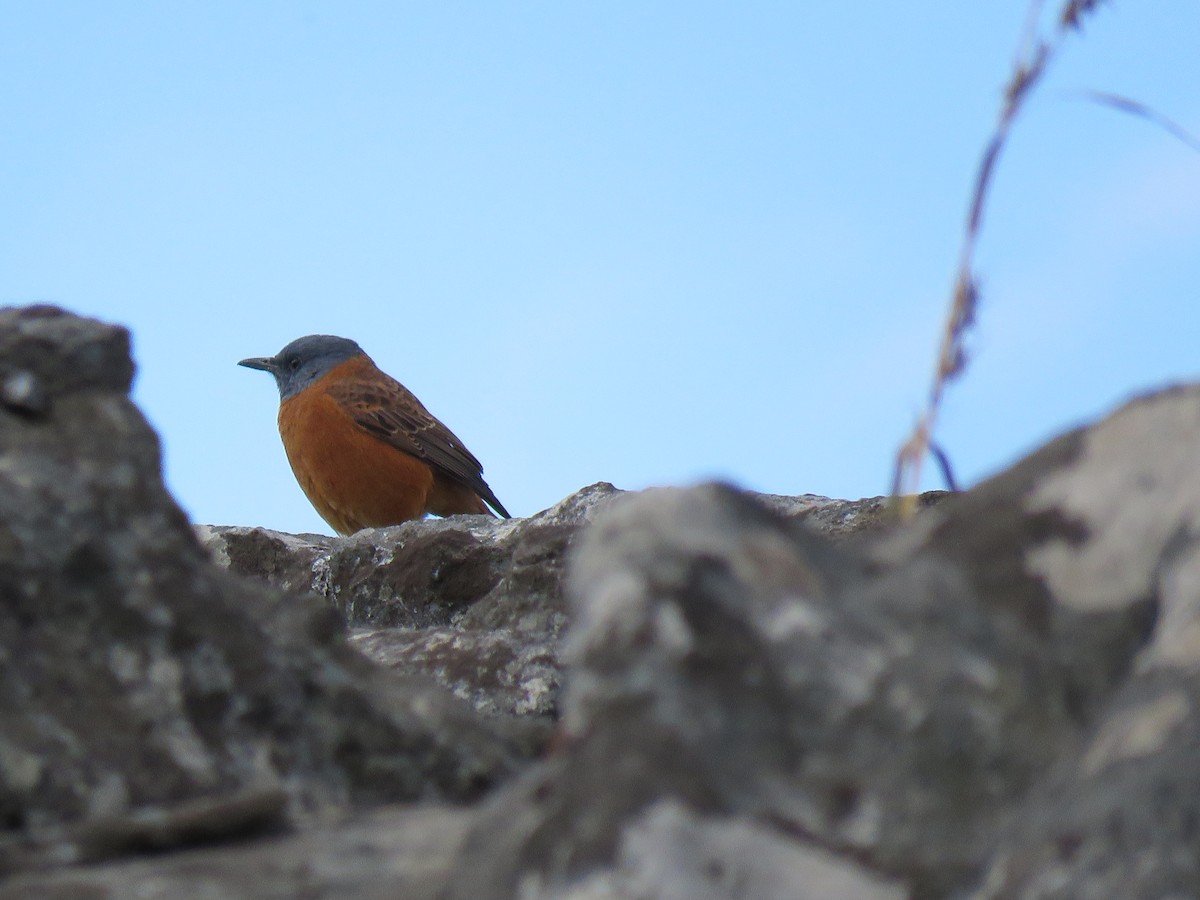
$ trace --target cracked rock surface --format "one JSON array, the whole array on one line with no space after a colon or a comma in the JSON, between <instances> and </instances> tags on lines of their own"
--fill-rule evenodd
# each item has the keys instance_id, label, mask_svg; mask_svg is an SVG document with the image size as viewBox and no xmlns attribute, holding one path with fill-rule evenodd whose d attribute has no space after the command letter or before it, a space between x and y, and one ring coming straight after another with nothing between
<instances>
[{"instance_id":1,"label":"cracked rock surface","mask_svg":"<svg viewBox=\"0 0 1200 900\"><path fill-rule=\"evenodd\" d=\"M598 483L525 520L456 517L332 537L188 524L161 485L157 440L127 396L132 369L124 330L42 307L0 314L0 898L501 898L715 900L961 898L1155 898L1200 896L1200 387L1173 388L1134 400L1099 423L1067 434L963 495L927 495L916 518L897 526L885 501L751 495L721 484L629 494Z\"/></svg>"}]
</instances>

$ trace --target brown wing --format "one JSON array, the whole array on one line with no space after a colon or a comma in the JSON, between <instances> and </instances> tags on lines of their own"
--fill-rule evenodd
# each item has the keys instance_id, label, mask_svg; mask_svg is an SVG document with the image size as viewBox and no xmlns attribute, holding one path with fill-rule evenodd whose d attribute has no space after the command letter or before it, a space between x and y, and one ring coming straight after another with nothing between
<instances>
[{"instance_id":1,"label":"brown wing","mask_svg":"<svg viewBox=\"0 0 1200 900\"><path fill-rule=\"evenodd\" d=\"M374 373L370 381L344 377L325 389L351 416L359 426L400 450L427 462L437 471L469 487L506 519L510 516L483 478L481 463L446 426L428 412L418 399L401 384L387 376Z\"/></svg>"}]
</instances>

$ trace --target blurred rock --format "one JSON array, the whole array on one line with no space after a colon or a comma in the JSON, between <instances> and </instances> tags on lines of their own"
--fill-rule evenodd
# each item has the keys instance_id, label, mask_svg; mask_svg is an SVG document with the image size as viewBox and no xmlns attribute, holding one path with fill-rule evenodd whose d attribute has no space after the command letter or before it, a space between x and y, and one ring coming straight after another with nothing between
<instances>
[{"instance_id":1,"label":"blurred rock","mask_svg":"<svg viewBox=\"0 0 1200 900\"><path fill-rule=\"evenodd\" d=\"M990 867L975 898L1200 897L1200 580L1200 388L1171 389L1136 401L1096 426L1064 437L994 481L993 490L1018 491L1023 506L1040 521L1051 515L1070 526L1024 540L1026 569L1055 600L1047 624L1071 682L1079 686L1083 741L1063 747L990 850ZM1063 463L1037 479L1024 477L1031 461L1057 455ZM1105 663L1088 666L1087 650L1097 657L1107 648Z\"/></svg>"},{"instance_id":2,"label":"blurred rock","mask_svg":"<svg viewBox=\"0 0 1200 900\"><path fill-rule=\"evenodd\" d=\"M1200 895L1196 845L1200 812L1196 716L1200 565L1194 536L1200 509L1200 390L1188 388L1141 399L1094 428L1065 436L998 477L871 541L835 548L723 487L649 493L613 505L581 542L572 571L572 625L565 642L564 739L557 754L493 794L463 847L452 897L674 896L683 884L697 896L740 897L748 881L728 882L699 863L631 869L631 848L645 847L648 818L667 808L691 833L731 821L837 855L849 883L841 892L797 887L793 896L854 897L868 895L859 878L917 897L956 897L975 885L981 897L1124 897Z\"/></svg>"},{"instance_id":3,"label":"blurred rock","mask_svg":"<svg viewBox=\"0 0 1200 900\"><path fill-rule=\"evenodd\" d=\"M295 834L268 837L233 845L191 848L172 853L44 872L23 873L0 883L0 900L281 900L438 900L471 814L469 810L429 804L418 807L388 807L354 815L346 821L312 827Z\"/></svg>"},{"instance_id":4,"label":"blurred rock","mask_svg":"<svg viewBox=\"0 0 1200 900\"><path fill-rule=\"evenodd\" d=\"M126 395L132 373L125 330L43 308L0 311L0 369L17 366L45 391L41 410L0 405L0 762L0 869L101 855L109 832L118 848L212 839L221 833L277 827L324 809L428 796L471 798L515 766L514 748L463 702L425 680L399 677L374 666L349 646L338 614L311 594L278 592L213 567L183 515L162 487L158 440Z\"/></svg>"},{"instance_id":5,"label":"blurred rock","mask_svg":"<svg viewBox=\"0 0 1200 900\"><path fill-rule=\"evenodd\" d=\"M1098 424L1066 435L964 495L926 494L918 517L896 526L887 501L751 495L720 485L626 493L597 484L526 520L455 517L335 538L216 526L191 530L160 484L157 442L126 396L131 370L124 331L46 309L0 312L0 875L0 899L74 897L607 900L1132 898L1200 896L1200 546L1200 387L1141 397Z\"/></svg>"}]
</instances>

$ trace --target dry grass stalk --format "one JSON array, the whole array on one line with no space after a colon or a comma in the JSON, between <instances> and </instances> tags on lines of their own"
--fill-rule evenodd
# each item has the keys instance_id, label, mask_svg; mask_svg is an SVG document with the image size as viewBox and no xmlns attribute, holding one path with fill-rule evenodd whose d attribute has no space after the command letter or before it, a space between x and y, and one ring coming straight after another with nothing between
<instances>
[{"instance_id":1,"label":"dry grass stalk","mask_svg":"<svg viewBox=\"0 0 1200 900\"><path fill-rule=\"evenodd\" d=\"M965 339L976 318L979 294L974 266L975 253L987 200L998 158L1005 146L1014 121L1070 32L1079 29L1087 15L1095 11L1105 0L1069 0L1060 11L1057 25L1048 37L1040 37L1041 0L1033 0L995 128L982 154L975 182L955 279L952 300L946 322L928 401L911 434L898 451L893 486L893 495L899 497L901 513L906 516L915 512L923 461L930 451L932 436L946 387L964 371L967 359Z\"/></svg>"},{"instance_id":2,"label":"dry grass stalk","mask_svg":"<svg viewBox=\"0 0 1200 900\"><path fill-rule=\"evenodd\" d=\"M1085 98L1091 101L1139 118L1159 127L1191 149L1200 153L1200 139L1173 120L1143 103L1117 94L1092 90L1081 92Z\"/></svg>"}]
</instances>

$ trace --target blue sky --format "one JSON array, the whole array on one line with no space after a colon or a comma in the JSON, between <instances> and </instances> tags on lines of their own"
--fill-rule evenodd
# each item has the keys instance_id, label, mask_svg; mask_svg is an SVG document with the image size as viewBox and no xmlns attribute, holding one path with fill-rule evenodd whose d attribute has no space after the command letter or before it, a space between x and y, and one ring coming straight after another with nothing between
<instances>
[{"instance_id":1,"label":"blue sky","mask_svg":"<svg viewBox=\"0 0 1200 900\"><path fill-rule=\"evenodd\" d=\"M0 304L51 302L131 328L138 367L135 398L163 438L167 483L195 521L328 533L293 481L274 424L277 396L270 377L235 366L242 357L271 354L298 335L322 331L352 337L454 430L482 460L491 486L513 513L527 515L598 479L629 488L721 477L760 491L855 498L887 492L895 452L922 408L957 255L970 185L1027 12L1023 2L913 2L902 4L698 3L20 3L0 0ZM1104 413L1135 392L1198 376L1200 155L1144 122L1077 99L1082 88L1128 94L1200 133L1195 0L1105 7L1065 49L1019 122L999 169L978 257L984 295L969 371L950 391L938 435L966 483L998 470L1061 430Z\"/></svg>"}]
</instances>

